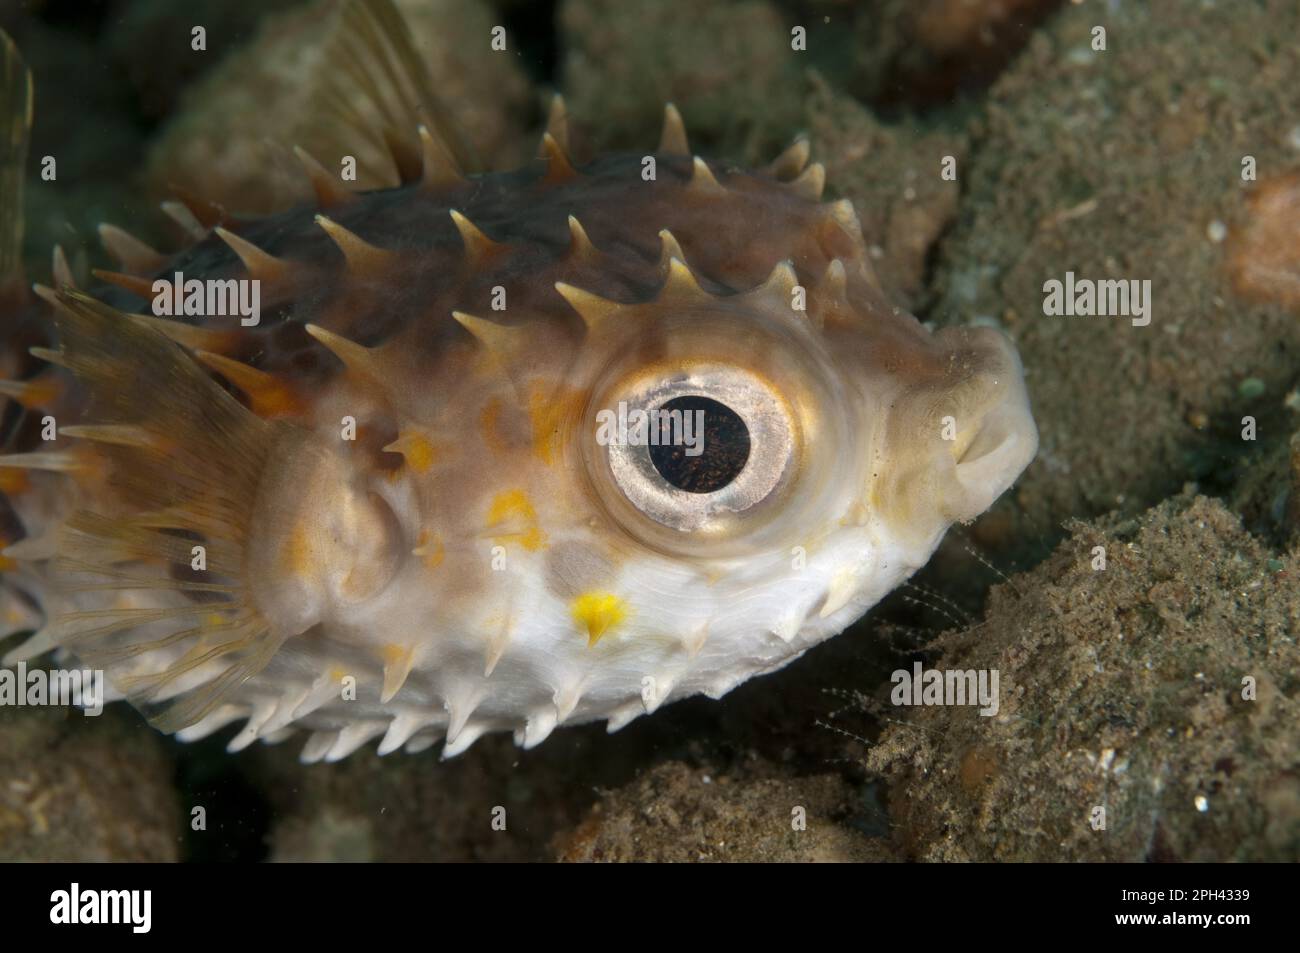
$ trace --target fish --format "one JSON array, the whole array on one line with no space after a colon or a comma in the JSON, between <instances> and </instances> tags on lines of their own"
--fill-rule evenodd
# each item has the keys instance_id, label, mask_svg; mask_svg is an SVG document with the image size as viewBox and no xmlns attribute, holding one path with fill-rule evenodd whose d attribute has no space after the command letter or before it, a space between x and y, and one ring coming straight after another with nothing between
<instances>
[{"instance_id":1,"label":"fish","mask_svg":"<svg viewBox=\"0 0 1300 953\"><path fill-rule=\"evenodd\" d=\"M315 200L259 217L240 217L196 195L164 206L192 235L188 247L164 254L112 225L100 229L106 251L121 264L83 289L56 248L48 284L26 285L21 256L21 184L32 111L31 79L12 41L3 39L0 272L0 447L0 632L29 634L3 657L7 665L47 655L93 668L158 728L188 742L237 724L229 750L305 734L301 760L334 762L375 741L380 754L442 746L451 758L491 731L532 749L560 726L603 720L611 732L673 701L702 694L717 700L746 680L784 667L855 621L926 563L949 528L983 513L1033 460L1038 439L1017 351L992 327L927 328L883 292L853 203L824 197L826 175L804 136L760 169L693 153L680 112L669 103L655 149L576 158L563 99L554 99L536 159L508 171L485 170L434 88L391 0L349 0L340 7L337 81L373 104L335 117L338 143L383 144L393 182L361 192L299 149Z\"/></svg>"}]
</instances>

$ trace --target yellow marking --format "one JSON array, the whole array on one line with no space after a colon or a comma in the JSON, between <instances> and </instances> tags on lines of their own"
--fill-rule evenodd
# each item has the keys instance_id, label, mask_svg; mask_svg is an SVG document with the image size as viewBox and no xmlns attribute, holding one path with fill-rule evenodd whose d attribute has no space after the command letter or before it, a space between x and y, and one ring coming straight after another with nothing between
<instances>
[{"instance_id":1,"label":"yellow marking","mask_svg":"<svg viewBox=\"0 0 1300 953\"><path fill-rule=\"evenodd\" d=\"M437 454L434 445L421 434L414 431L409 431L401 434L398 439L383 448L385 451L399 453L403 456L408 466L417 473L427 472L432 466L436 459Z\"/></svg>"},{"instance_id":2,"label":"yellow marking","mask_svg":"<svg viewBox=\"0 0 1300 953\"><path fill-rule=\"evenodd\" d=\"M526 493L518 489L499 492L494 498L488 512L488 528L493 529L500 526L506 531L491 534L493 539L517 541L525 550L536 551L544 545L545 537L540 529L536 512Z\"/></svg>"},{"instance_id":3,"label":"yellow marking","mask_svg":"<svg viewBox=\"0 0 1300 953\"><path fill-rule=\"evenodd\" d=\"M259 416L266 418L301 415L304 411L302 402L290 386L273 375L219 354L197 349L195 356L202 363L218 372L247 395L252 411Z\"/></svg>"},{"instance_id":4,"label":"yellow marking","mask_svg":"<svg viewBox=\"0 0 1300 953\"><path fill-rule=\"evenodd\" d=\"M572 615L580 629L585 629L589 642L589 647L593 646L609 631L624 621L628 614L628 607L625 601L613 593L602 591L590 591L575 598L571 604Z\"/></svg>"},{"instance_id":5,"label":"yellow marking","mask_svg":"<svg viewBox=\"0 0 1300 953\"><path fill-rule=\"evenodd\" d=\"M55 402L62 392L62 386L57 378L45 377L20 381L4 381L4 386L0 391L0 396L8 396L28 409L48 407Z\"/></svg>"},{"instance_id":6,"label":"yellow marking","mask_svg":"<svg viewBox=\"0 0 1300 953\"><path fill-rule=\"evenodd\" d=\"M387 643L382 646L381 653L385 664L395 664L403 662L411 657L413 651L411 647L393 643Z\"/></svg>"},{"instance_id":7,"label":"yellow marking","mask_svg":"<svg viewBox=\"0 0 1300 953\"><path fill-rule=\"evenodd\" d=\"M23 492L30 487L30 482L26 471L0 467L0 493L13 496Z\"/></svg>"},{"instance_id":8,"label":"yellow marking","mask_svg":"<svg viewBox=\"0 0 1300 953\"><path fill-rule=\"evenodd\" d=\"M548 466L556 461L563 439L566 422L582 412L584 393L571 389L561 389L536 381L530 391L528 412L532 428L533 449L536 456Z\"/></svg>"},{"instance_id":9,"label":"yellow marking","mask_svg":"<svg viewBox=\"0 0 1300 953\"><path fill-rule=\"evenodd\" d=\"M412 668L414 657L414 647L390 643L382 646L381 653L383 658L384 676L381 698L381 703L386 703L394 697L405 682Z\"/></svg>"},{"instance_id":10,"label":"yellow marking","mask_svg":"<svg viewBox=\"0 0 1300 953\"><path fill-rule=\"evenodd\" d=\"M440 537L434 532L427 530L421 530L417 548L412 551L412 555L423 558L427 568L432 569L438 567L443 561L445 557L445 547Z\"/></svg>"},{"instance_id":11,"label":"yellow marking","mask_svg":"<svg viewBox=\"0 0 1300 953\"><path fill-rule=\"evenodd\" d=\"M866 525L870 519L870 510L865 501L859 500L852 504L846 514L840 520L840 525L846 527Z\"/></svg>"},{"instance_id":12,"label":"yellow marking","mask_svg":"<svg viewBox=\"0 0 1300 953\"><path fill-rule=\"evenodd\" d=\"M291 575L302 576L308 575L313 565L313 555L310 536L307 527L304 523L298 523L284 543L281 553L283 563Z\"/></svg>"}]
</instances>

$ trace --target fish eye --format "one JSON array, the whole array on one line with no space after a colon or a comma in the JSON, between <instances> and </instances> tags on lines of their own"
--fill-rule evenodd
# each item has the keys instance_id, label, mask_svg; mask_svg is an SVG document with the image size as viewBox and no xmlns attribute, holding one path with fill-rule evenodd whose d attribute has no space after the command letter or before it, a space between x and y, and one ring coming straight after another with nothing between
<instances>
[{"instance_id":1,"label":"fish eye","mask_svg":"<svg viewBox=\"0 0 1300 953\"><path fill-rule=\"evenodd\" d=\"M606 419L617 425L600 441L618 494L643 517L680 532L722 537L737 529L740 518L774 496L791 478L796 441L794 415L771 383L749 371L725 365L683 367L670 373L647 371L614 389Z\"/></svg>"},{"instance_id":2,"label":"fish eye","mask_svg":"<svg viewBox=\"0 0 1300 953\"><path fill-rule=\"evenodd\" d=\"M663 479L673 486L690 493L712 493L728 485L742 472L750 453L749 431L740 415L724 404L703 395L690 395L671 399L660 407L661 430L671 428L677 420L691 420L691 429L700 436L699 454L690 455L690 447L679 441L651 443L649 451L651 462Z\"/></svg>"}]
</instances>

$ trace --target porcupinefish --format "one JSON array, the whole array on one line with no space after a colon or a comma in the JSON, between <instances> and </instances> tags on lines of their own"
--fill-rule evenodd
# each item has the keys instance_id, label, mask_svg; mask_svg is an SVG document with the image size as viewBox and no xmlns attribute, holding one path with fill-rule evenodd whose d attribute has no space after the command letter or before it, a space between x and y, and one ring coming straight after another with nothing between
<instances>
[{"instance_id":1,"label":"porcupinefish","mask_svg":"<svg viewBox=\"0 0 1300 953\"><path fill-rule=\"evenodd\" d=\"M605 720L612 731L668 702L702 693L716 699L747 679L780 668L854 621L926 562L950 525L987 509L1032 459L1038 443L1016 352L999 332L982 326L931 331L885 299L852 203L822 200L825 173L801 138L766 168L748 169L691 154L679 112L669 105L655 151L573 160L562 101L556 100L537 160L509 172L478 171L388 0L345 3L355 37L348 78L362 77L377 102L356 129L392 153L393 185L358 193L303 153L317 201L259 219L238 218L194 196L166 208L194 234L190 248L165 256L112 226L100 234L124 269L83 292L56 248L52 284L26 289L20 257L22 180L32 97L29 73L5 37L0 265L4 279L0 368L5 454L0 460L0 632L34 632L5 657L6 665L50 653L97 669L159 728L189 741L241 721L231 749L308 731L303 760L337 760L376 738L381 753L444 743L448 757L497 729L532 748L560 725ZM261 314L212 307L210 294L253 282Z\"/></svg>"}]
</instances>

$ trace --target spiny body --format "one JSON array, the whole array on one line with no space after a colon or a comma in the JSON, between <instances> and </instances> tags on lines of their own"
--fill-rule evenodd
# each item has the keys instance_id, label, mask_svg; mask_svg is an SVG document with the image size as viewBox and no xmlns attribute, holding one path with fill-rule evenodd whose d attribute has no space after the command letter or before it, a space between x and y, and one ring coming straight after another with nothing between
<instances>
[{"instance_id":1,"label":"spiny body","mask_svg":"<svg viewBox=\"0 0 1300 953\"><path fill-rule=\"evenodd\" d=\"M800 140L765 170L751 171L691 156L677 111L668 107L662 143L651 156L609 155L575 167L558 105L537 161L510 173L461 174L455 149L427 131L393 153L405 185L356 195L309 161L319 203L256 221L235 221L197 201L186 216L197 243L174 257L162 256L111 230L105 241L137 274L112 276L97 297L43 289L54 331L34 360L8 350L10 426L14 454L0 461L10 518L8 612L38 630L7 662L57 649L98 667L162 728L193 739L243 719L231 747L312 730L303 758L336 760L378 736L382 752L446 741L445 754L459 753L485 731L510 730L529 747L559 724L605 719L612 730L668 701L702 692L717 698L748 677L776 669L849 624L926 561L949 524L983 511L1031 459L1037 442L1014 351L987 328L930 332L883 300L852 205L821 200L823 174ZM597 414L621 405L647 410L707 396L743 430L747 456L700 492L684 489L643 449L598 441ZM246 329L235 315L171 322L125 314L149 308L155 276L261 280L262 323ZM37 446L36 422L48 414L58 422L57 440ZM391 30L384 2L355 4Z\"/></svg>"}]
</instances>

